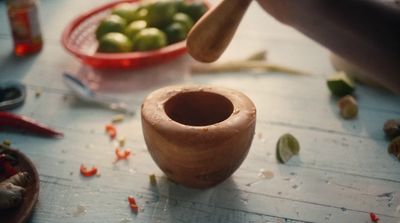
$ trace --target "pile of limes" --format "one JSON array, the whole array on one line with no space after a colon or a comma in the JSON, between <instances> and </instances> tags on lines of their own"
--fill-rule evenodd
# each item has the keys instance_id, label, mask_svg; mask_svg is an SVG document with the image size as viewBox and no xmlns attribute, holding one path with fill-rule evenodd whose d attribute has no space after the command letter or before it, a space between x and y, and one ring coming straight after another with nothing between
<instances>
[{"instance_id":1,"label":"pile of limes","mask_svg":"<svg viewBox=\"0 0 400 223\"><path fill-rule=\"evenodd\" d=\"M112 9L110 14L100 22L96 30L96 37L99 42L98 52L115 53L137 51L146 51L155 50L174 43L184 40L195 22L207 11L207 7L204 2L179 0L153 0L149 1L141 1L138 3L122 3L117 5Z\"/></svg>"}]
</instances>

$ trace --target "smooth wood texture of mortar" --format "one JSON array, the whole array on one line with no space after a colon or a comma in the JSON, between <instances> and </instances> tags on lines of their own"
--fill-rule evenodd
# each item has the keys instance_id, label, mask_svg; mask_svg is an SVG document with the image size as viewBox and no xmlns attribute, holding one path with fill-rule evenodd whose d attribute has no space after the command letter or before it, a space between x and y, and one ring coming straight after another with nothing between
<instances>
[{"instance_id":1,"label":"smooth wood texture of mortar","mask_svg":"<svg viewBox=\"0 0 400 223\"><path fill-rule=\"evenodd\" d=\"M143 133L148 149L154 160L169 178L178 183L190 187L205 188L213 186L227 179L240 165L247 156L254 134L256 119L256 108L249 98L242 93L235 90L218 87L190 85L172 86L156 90L145 99L141 111ZM188 121L184 116L184 111L193 113ZM207 115L199 120L196 116L203 116L205 111ZM222 114L219 110L226 110L227 114ZM226 101L230 103L231 107L222 102ZM178 122L183 118L185 119L183 123Z\"/></svg>"},{"instance_id":2,"label":"smooth wood texture of mortar","mask_svg":"<svg viewBox=\"0 0 400 223\"><path fill-rule=\"evenodd\" d=\"M39 11L45 42L44 48L40 54L26 58L16 58L12 56L12 39L9 30L4 1L0 1L0 34L0 80L19 80L27 85L27 99L24 106L12 112L26 115L64 132L65 136L61 141L29 135L0 131L0 142L7 139L30 158L36 166L40 179L40 189L39 200L29 223L93 223L153 222L167 223L186 222L201 223L286 222L370 222L369 212L375 212L383 223L399 223L400 213L395 209L399 206L400 170L399 162L387 153L387 142L381 129L386 120L400 116L400 97L387 92L358 85L356 93L360 108L358 119L351 121L343 121L338 114L336 99L332 98L326 86L326 77L334 72L329 60L330 52L290 28L282 25L263 11L256 2L251 4L231 44L222 56L221 61L245 58L253 53L264 49L268 50L268 60L272 63L285 65L307 71L314 75L296 77L280 73L235 73L200 75L188 74L188 66L193 62L188 56L150 69L119 71L96 71L82 65L61 47L60 35L65 25L76 15L109 0L42 0ZM77 73L79 78L96 87L98 91L127 100L140 112L140 106L147 95L154 90L167 85L193 83L227 87L239 90L249 96L257 107L257 121L256 134L247 158L236 172L222 184L207 190L189 189L168 181L163 173L154 162L147 150L142 134L140 116L126 117L124 122L117 124L118 135L126 137L126 146L132 149L133 154L128 160L113 164L115 157L115 147L104 132L104 127L116 113L80 102L74 98L61 79L63 72ZM301 151L285 165L279 164L274 156L277 138L287 132L293 134L300 141ZM101 177L85 178L79 175L80 164L96 165L101 173ZM138 214L132 213L127 202L128 195L134 196L141 209ZM260 169L274 173L272 178L259 178ZM148 176L153 173L157 176L157 186L150 185ZM212 6L220 1L210 0ZM78 212L78 207L82 207L86 211ZM40 97L34 96L37 92L41 93Z\"/></svg>"}]
</instances>

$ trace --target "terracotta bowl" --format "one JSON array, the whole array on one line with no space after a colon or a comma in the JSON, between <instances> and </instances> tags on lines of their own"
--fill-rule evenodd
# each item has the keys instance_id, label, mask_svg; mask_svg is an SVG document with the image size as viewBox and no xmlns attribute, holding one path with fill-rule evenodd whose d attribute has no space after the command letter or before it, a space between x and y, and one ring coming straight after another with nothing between
<instances>
[{"instance_id":1,"label":"terracotta bowl","mask_svg":"<svg viewBox=\"0 0 400 223\"><path fill-rule=\"evenodd\" d=\"M141 112L143 133L149 152L156 163L169 178L177 183L190 187L205 188L218 184L228 178L241 164L247 155L254 135L256 119L256 109L252 101L241 92L225 88L193 85L186 86L173 86L160 89L150 94L143 103Z\"/></svg>"},{"instance_id":2,"label":"terracotta bowl","mask_svg":"<svg viewBox=\"0 0 400 223\"><path fill-rule=\"evenodd\" d=\"M28 221L31 216L38 198L40 185L39 176L35 167L31 160L27 156L21 152L3 145L0 145L0 150L6 153L11 155L17 159L18 163L15 167L18 172L23 171L27 171L30 177L29 185L24 188L26 189L22 203L18 207L8 209L0 210L0 222L15 223L24 223Z\"/></svg>"}]
</instances>

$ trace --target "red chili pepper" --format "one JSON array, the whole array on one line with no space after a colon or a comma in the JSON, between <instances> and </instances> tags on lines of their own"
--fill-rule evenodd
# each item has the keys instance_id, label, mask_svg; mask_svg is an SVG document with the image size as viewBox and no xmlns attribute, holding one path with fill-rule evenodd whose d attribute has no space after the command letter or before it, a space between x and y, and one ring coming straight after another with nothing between
<instances>
[{"instance_id":1,"label":"red chili pepper","mask_svg":"<svg viewBox=\"0 0 400 223\"><path fill-rule=\"evenodd\" d=\"M131 210L137 213L138 211L138 206L135 204L130 204L130 206Z\"/></svg>"},{"instance_id":2,"label":"red chili pepper","mask_svg":"<svg viewBox=\"0 0 400 223\"><path fill-rule=\"evenodd\" d=\"M25 130L29 132L34 133L45 136L55 137L59 137L63 136L63 133L59 132L40 123L30 118L20 115L13 114L8 112L0 112L0 126L5 128L9 128L19 130Z\"/></svg>"},{"instance_id":3,"label":"red chili pepper","mask_svg":"<svg viewBox=\"0 0 400 223\"><path fill-rule=\"evenodd\" d=\"M371 221L374 222L378 222L379 220L379 219L375 213L370 212L369 214L370 214Z\"/></svg>"},{"instance_id":4,"label":"red chili pepper","mask_svg":"<svg viewBox=\"0 0 400 223\"><path fill-rule=\"evenodd\" d=\"M106 132L109 132L107 131L111 130L116 128L111 124L107 124L105 127Z\"/></svg>"},{"instance_id":5,"label":"red chili pepper","mask_svg":"<svg viewBox=\"0 0 400 223\"><path fill-rule=\"evenodd\" d=\"M83 176L88 177L89 177L93 176L97 174L97 169L94 165L91 169L89 169L83 164L81 164L80 168L80 172Z\"/></svg>"},{"instance_id":6,"label":"red chili pepper","mask_svg":"<svg viewBox=\"0 0 400 223\"><path fill-rule=\"evenodd\" d=\"M115 151L116 157L117 155L117 160L123 160L128 158L131 153L131 150L130 149L126 149L123 151L118 148L116 148Z\"/></svg>"},{"instance_id":7,"label":"red chili pepper","mask_svg":"<svg viewBox=\"0 0 400 223\"><path fill-rule=\"evenodd\" d=\"M135 198L132 196L128 196L128 199L129 205L132 211L136 212L136 213L138 212L138 208Z\"/></svg>"},{"instance_id":8,"label":"red chili pepper","mask_svg":"<svg viewBox=\"0 0 400 223\"><path fill-rule=\"evenodd\" d=\"M111 124L107 124L109 125L106 125L105 129L107 134L109 135L111 139L114 139L116 137L117 133L116 128Z\"/></svg>"},{"instance_id":9,"label":"red chili pepper","mask_svg":"<svg viewBox=\"0 0 400 223\"><path fill-rule=\"evenodd\" d=\"M17 172L16 170L7 159L7 155L5 154L1 154L0 157L0 169L2 173L0 174L6 178L8 178L16 174Z\"/></svg>"},{"instance_id":10,"label":"red chili pepper","mask_svg":"<svg viewBox=\"0 0 400 223\"><path fill-rule=\"evenodd\" d=\"M136 204L136 201L134 197L132 196L128 196L128 200L129 204Z\"/></svg>"}]
</instances>

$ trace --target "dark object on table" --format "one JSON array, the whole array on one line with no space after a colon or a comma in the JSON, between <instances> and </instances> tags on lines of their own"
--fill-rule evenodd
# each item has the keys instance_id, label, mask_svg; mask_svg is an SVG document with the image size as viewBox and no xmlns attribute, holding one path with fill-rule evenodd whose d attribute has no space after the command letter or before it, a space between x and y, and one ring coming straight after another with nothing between
<instances>
[{"instance_id":1,"label":"dark object on table","mask_svg":"<svg viewBox=\"0 0 400 223\"><path fill-rule=\"evenodd\" d=\"M392 153L400 162L400 136L399 136L395 138L390 142L390 143L388 147L388 151L391 155Z\"/></svg>"},{"instance_id":2,"label":"dark object on table","mask_svg":"<svg viewBox=\"0 0 400 223\"><path fill-rule=\"evenodd\" d=\"M383 128L384 131L386 136L390 139L394 139L395 137L400 136L400 119L393 119L386 121Z\"/></svg>"},{"instance_id":3,"label":"dark object on table","mask_svg":"<svg viewBox=\"0 0 400 223\"><path fill-rule=\"evenodd\" d=\"M11 155L16 158L17 162L15 169L19 172L26 172L30 175L30 180L28 184L25 188L24 198L22 202L19 206L10 209L0 210L0 216L1 222L14 223L23 223L28 221L31 215L35 205L38 199L40 185L39 181L39 177L36 169L34 165L28 157L21 152L4 145L0 145L0 151Z\"/></svg>"},{"instance_id":4,"label":"dark object on table","mask_svg":"<svg viewBox=\"0 0 400 223\"><path fill-rule=\"evenodd\" d=\"M31 133L35 133L40 135L54 137L58 137L63 136L63 134L40 123L34 120L27 117L7 112L2 112L3 110L7 110L15 108L21 106L25 102L26 94L26 89L24 85L18 82L2 82L0 85L0 129L9 129L26 131Z\"/></svg>"},{"instance_id":5,"label":"dark object on table","mask_svg":"<svg viewBox=\"0 0 400 223\"><path fill-rule=\"evenodd\" d=\"M0 111L3 110L9 110L20 106L24 103L26 96L26 89L24 85L18 82L13 82L9 81L7 82L1 82L0 85Z\"/></svg>"}]
</instances>

